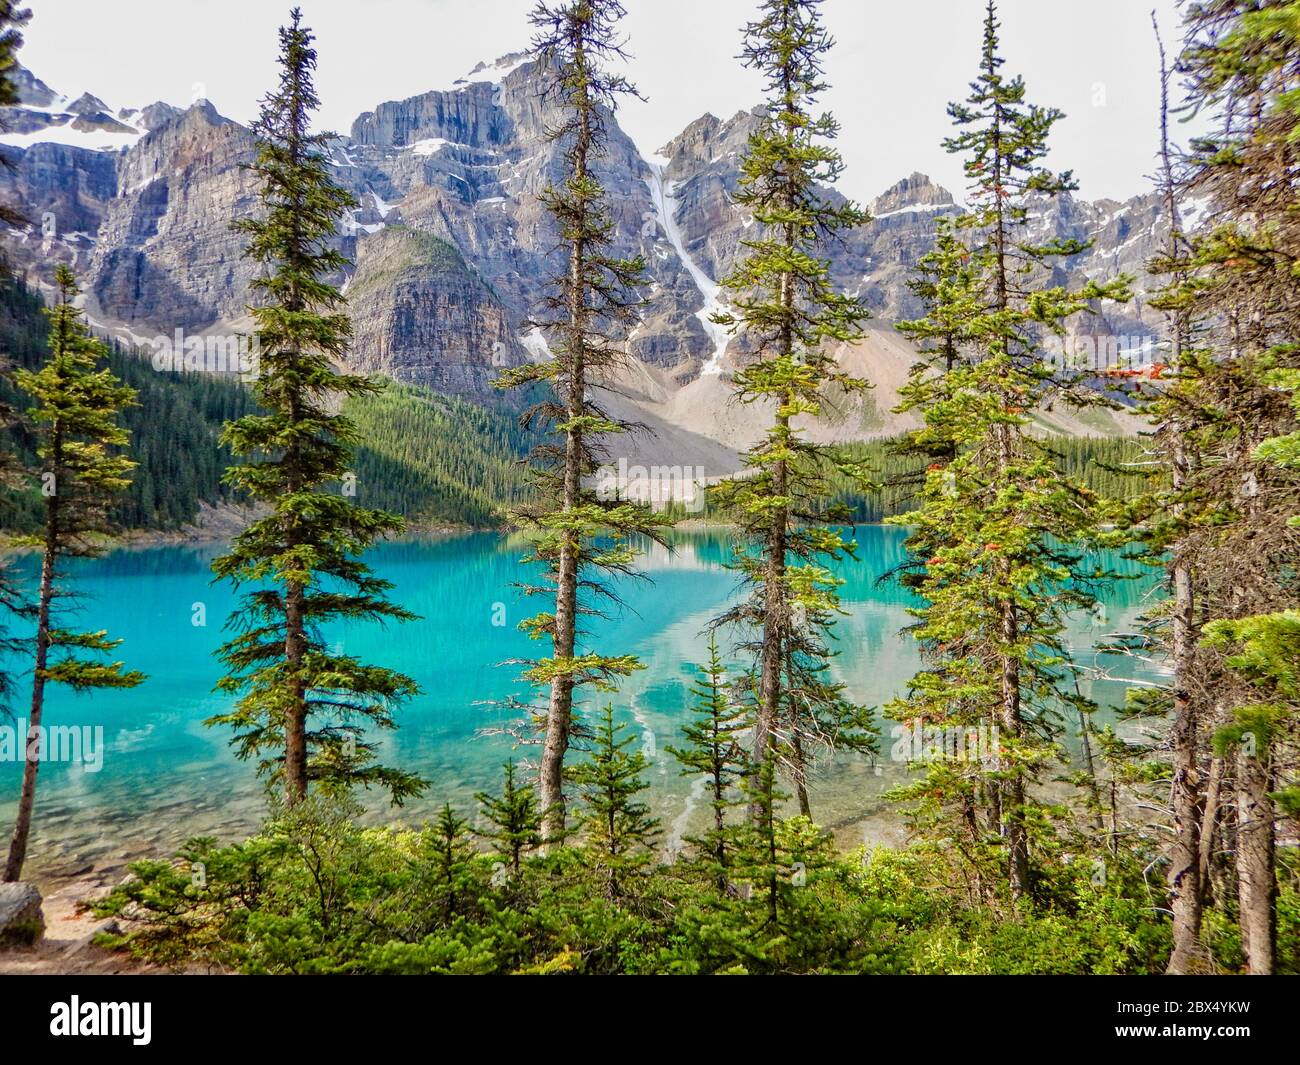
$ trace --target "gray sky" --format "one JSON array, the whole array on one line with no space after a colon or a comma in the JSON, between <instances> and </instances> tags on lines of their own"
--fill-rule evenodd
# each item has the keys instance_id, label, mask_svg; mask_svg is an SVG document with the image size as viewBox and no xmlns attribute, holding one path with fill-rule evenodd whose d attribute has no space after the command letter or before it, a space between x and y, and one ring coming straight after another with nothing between
<instances>
[{"instance_id":1,"label":"gray sky","mask_svg":"<svg viewBox=\"0 0 1300 1065\"><path fill-rule=\"evenodd\" d=\"M114 107L139 106L159 98L180 105L205 94L222 113L245 122L255 114L257 99L274 83L275 29L286 17L292 0L28 0L34 14L21 60L58 92L92 91ZM848 165L841 190L867 201L915 169L958 191L960 167L939 145L949 129L945 103L965 95L978 61L984 0L827 0L824 15L838 43L827 66L832 88L825 101L843 124L842 147ZM1024 74L1032 101L1062 108L1069 117L1057 127L1052 165L1075 170L1085 197L1122 199L1142 191L1152 167L1156 133L1157 61L1149 10L1157 9L1171 49L1178 38L1175 0L1000 0L1006 72ZM298 0L318 37L321 126L346 132L355 116L381 102L447 86L477 63L526 46L531 0ZM756 0L625 0L632 75L649 102L627 104L621 121L647 155L707 110L724 118L759 100L759 83L735 61L742 26L756 8Z\"/></svg>"}]
</instances>

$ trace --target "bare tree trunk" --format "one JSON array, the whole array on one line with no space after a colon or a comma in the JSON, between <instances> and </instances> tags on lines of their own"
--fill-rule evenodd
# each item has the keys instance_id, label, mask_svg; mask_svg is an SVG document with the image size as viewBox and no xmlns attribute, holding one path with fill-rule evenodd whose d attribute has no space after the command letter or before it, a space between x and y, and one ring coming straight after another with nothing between
<instances>
[{"instance_id":1,"label":"bare tree trunk","mask_svg":"<svg viewBox=\"0 0 1300 1065\"><path fill-rule=\"evenodd\" d=\"M785 584L786 520L783 514L777 513L767 538L764 580L764 614L760 660L760 682L758 712L756 716L753 757L756 764L761 764L769 756L779 715L782 689L781 679L787 609ZM778 463L774 471L773 493L784 494L786 474L784 463Z\"/></svg>"},{"instance_id":2,"label":"bare tree trunk","mask_svg":"<svg viewBox=\"0 0 1300 1065\"><path fill-rule=\"evenodd\" d=\"M44 754L40 742L44 694L51 636L50 612L54 589L54 575L59 549L59 486L56 480L56 494L48 499L44 548L38 596L38 613L33 682L27 740L24 749L24 771L17 811L3 878L4 882L14 882L20 879L28 847L40 761ZM56 455L61 445L58 430L56 426L53 447Z\"/></svg>"},{"instance_id":3,"label":"bare tree trunk","mask_svg":"<svg viewBox=\"0 0 1300 1065\"><path fill-rule=\"evenodd\" d=\"M308 791L306 697L305 687L301 679L294 679L291 690L291 698L284 723L285 737L284 783L286 804L291 807L304 800ZM289 582L285 592L285 655L288 666L296 672L301 667L305 656L306 644L304 613L305 590L298 582Z\"/></svg>"},{"instance_id":4,"label":"bare tree trunk","mask_svg":"<svg viewBox=\"0 0 1300 1065\"><path fill-rule=\"evenodd\" d=\"M565 833L566 811L563 790L563 766L570 740L573 699L573 681L571 675L563 674L552 678L542 755L539 768L539 800L542 812L542 833L544 844L555 845L562 843ZM556 629L553 646L555 657L572 657L575 649L576 577L576 553L567 543L562 552L558 575Z\"/></svg>"},{"instance_id":5,"label":"bare tree trunk","mask_svg":"<svg viewBox=\"0 0 1300 1065\"><path fill-rule=\"evenodd\" d=\"M1013 898L1020 898L1030 892L1030 881L1027 834L1024 809L1025 795L1024 779L1014 770L1005 787L1006 802L1003 807L1008 845L1008 868ZM1022 736L1020 676L1019 662L1009 653L1003 653L1001 661L1001 708L1002 726L1014 740ZM1008 599L999 603L1001 639L1009 647L1014 645L1020 635L1016 604ZM1010 427L1000 424L997 430L1000 467L1005 471L1011 464Z\"/></svg>"},{"instance_id":6,"label":"bare tree trunk","mask_svg":"<svg viewBox=\"0 0 1300 1065\"><path fill-rule=\"evenodd\" d=\"M568 289L568 357L572 362L572 371L563 397L570 424L566 431L563 477L563 509L566 514L580 505L584 446L582 429L573 424L583 414L587 384L584 351L587 324L586 271L587 246L582 236L575 237L570 250ZM545 846L562 844L565 833L566 810L563 791L563 767L572 729L574 679L570 672L562 671L552 677L540 766L538 793L542 816L542 838ZM556 606L552 646L555 659L571 659L575 656L581 555L580 547L572 533L566 532L561 546L556 575ZM575 179L585 180L592 134L589 113L582 108L574 154Z\"/></svg>"},{"instance_id":7,"label":"bare tree trunk","mask_svg":"<svg viewBox=\"0 0 1300 1065\"><path fill-rule=\"evenodd\" d=\"M1237 760L1237 804L1238 808L1237 863L1239 890L1239 920L1247 973L1251 975L1273 975L1276 937L1273 806L1270 797L1269 753L1263 748L1253 754L1240 751Z\"/></svg>"},{"instance_id":8,"label":"bare tree trunk","mask_svg":"<svg viewBox=\"0 0 1300 1065\"><path fill-rule=\"evenodd\" d=\"M785 507L778 507L772 513L765 548L764 594L762 644L760 654L760 685L754 735L753 761L757 771L770 758L774 758L773 739L779 717L782 694L781 680L790 618L786 582L786 562L789 513ZM784 497L788 489L788 471L786 461L780 460L773 465L772 496ZM782 275L780 297L781 306L788 312L794 308L793 279L788 272ZM792 326L788 320L782 326L779 338L779 353L787 357L794 351L794 335ZM790 421L788 415L778 412L775 425L777 433L788 432ZM769 778L764 799L772 816L774 781ZM803 774L802 757L796 748L794 773L797 779ZM784 232L785 244L793 246L795 239L794 227L786 225ZM755 802L751 807L751 816L756 820L762 815ZM792 719L792 733L797 731L797 723ZM788 203L793 194L787 194Z\"/></svg>"},{"instance_id":9,"label":"bare tree trunk","mask_svg":"<svg viewBox=\"0 0 1300 1065\"><path fill-rule=\"evenodd\" d=\"M1212 865L1217 832L1221 798L1221 788L1224 760L1216 756L1211 759L1206 793L1201 822L1199 846L1199 872L1203 906L1213 903L1213 884Z\"/></svg>"},{"instance_id":10,"label":"bare tree trunk","mask_svg":"<svg viewBox=\"0 0 1300 1065\"><path fill-rule=\"evenodd\" d=\"M791 728L792 732L791 743L796 795L801 815L812 819L807 783L805 759L798 715L792 709L791 718Z\"/></svg>"},{"instance_id":11,"label":"bare tree trunk","mask_svg":"<svg viewBox=\"0 0 1300 1065\"><path fill-rule=\"evenodd\" d=\"M1172 621L1173 681L1173 726L1171 735L1173 750L1173 841L1170 849L1167 876L1171 897L1173 948L1166 972L1171 975L1188 975L1198 954L1202 919L1199 726L1197 708L1188 686L1195 666L1194 596L1190 566L1182 555L1176 555L1172 569L1174 596ZM1187 465L1180 435L1174 449L1174 489L1179 490L1186 482Z\"/></svg>"},{"instance_id":12,"label":"bare tree trunk","mask_svg":"<svg viewBox=\"0 0 1300 1065\"><path fill-rule=\"evenodd\" d=\"M1080 703L1077 715L1079 720L1082 749L1089 791L1094 807L1094 826L1099 834L1104 831L1104 819L1102 813L1101 798L1091 741L1089 716ZM1074 677L1074 687L1077 697L1083 701L1077 673Z\"/></svg>"},{"instance_id":13,"label":"bare tree trunk","mask_svg":"<svg viewBox=\"0 0 1300 1065\"><path fill-rule=\"evenodd\" d=\"M1173 841L1168 858L1167 879L1171 897L1173 947L1166 972L1172 976L1190 973L1198 953L1202 919L1202 902L1200 829L1199 728L1197 709L1190 687L1196 660L1195 602L1192 571L1183 543L1175 544L1171 575L1174 593L1172 606L1173 724L1171 735L1173 751ZM1169 71L1163 42L1154 11L1152 15L1160 55L1161 183L1165 210L1170 222L1167 252L1172 263L1179 258L1181 225L1168 129L1169 102L1168 97ZM1190 467L1183 424L1176 418L1168 430L1172 437L1171 456L1172 486L1176 495L1188 487ZM1170 318L1171 363L1181 369L1187 333L1186 312L1176 311ZM1187 507L1179 500L1173 509L1181 519ZM1175 279L1185 281L1185 271L1175 274Z\"/></svg>"}]
</instances>

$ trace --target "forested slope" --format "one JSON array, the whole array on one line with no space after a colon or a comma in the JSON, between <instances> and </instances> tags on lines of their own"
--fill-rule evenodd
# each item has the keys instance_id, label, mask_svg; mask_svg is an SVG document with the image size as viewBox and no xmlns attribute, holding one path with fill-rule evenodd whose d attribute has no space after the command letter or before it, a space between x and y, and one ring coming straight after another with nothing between
<instances>
[{"instance_id":1,"label":"forested slope","mask_svg":"<svg viewBox=\"0 0 1300 1065\"><path fill-rule=\"evenodd\" d=\"M357 498L415 520L482 527L500 523L506 506L520 499L526 488L518 460L532 441L511 410L497 411L411 387L394 385L379 395L349 401L346 412L356 421L363 442L356 455ZM232 456L218 441L222 424L254 409L249 389L233 376L155 370L146 358L114 345L108 364L116 376L137 391L136 405L128 409L123 421L131 433L130 455L139 464L115 516L126 529L171 530L195 521L201 503L216 504L237 501L221 478ZM0 301L0 352L8 366L36 367L45 353L47 327L38 294L12 283ZM33 490L6 493L0 500L0 528L30 528L39 511L39 498ZM32 458L32 442L22 426L12 422L0 430L24 462ZM0 404L21 411L27 404L8 379L0 376Z\"/></svg>"}]
</instances>

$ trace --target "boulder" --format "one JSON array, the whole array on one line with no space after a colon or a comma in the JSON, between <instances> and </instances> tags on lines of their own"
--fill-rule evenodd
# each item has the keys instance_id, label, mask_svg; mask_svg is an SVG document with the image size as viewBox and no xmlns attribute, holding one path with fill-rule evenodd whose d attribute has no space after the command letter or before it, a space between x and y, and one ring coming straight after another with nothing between
<instances>
[{"instance_id":1,"label":"boulder","mask_svg":"<svg viewBox=\"0 0 1300 1065\"><path fill-rule=\"evenodd\" d=\"M43 933L45 925L42 910L42 896L38 889L29 883L0 883L0 946L28 945L38 940Z\"/></svg>"}]
</instances>

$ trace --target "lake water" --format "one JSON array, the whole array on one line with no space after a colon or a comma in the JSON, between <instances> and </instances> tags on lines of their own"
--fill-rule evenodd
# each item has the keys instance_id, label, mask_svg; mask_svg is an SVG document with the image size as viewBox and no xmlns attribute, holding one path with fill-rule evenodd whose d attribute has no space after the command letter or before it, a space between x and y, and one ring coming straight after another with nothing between
<instances>
[{"instance_id":1,"label":"lake water","mask_svg":"<svg viewBox=\"0 0 1300 1065\"><path fill-rule=\"evenodd\" d=\"M56 870L90 862L106 866L169 849L194 833L233 838L255 829L265 810L264 788L251 767L230 754L227 731L201 724L226 704L212 689L221 672L213 655L234 600L228 586L211 584L209 565L220 545L129 548L75 566L76 587L86 595L76 623L124 640L117 656L150 676L142 687L77 696L58 686L48 690L47 725L103 726L105 748L100 770L55 762L42 765L31 857L33 868ZM531 693L507 660L535 655L540 647L515 630L519 620L538 606L524 603L514 585L536 569L519 563L525 546L516 539L485 533L438 539L398 541L375 547L368 561L396 586L395 597L422 620L386 629L371 625L341 627L325 634L353 655L400 669L416 678L424 693L399 710L400 729L382 739L383 758L432 781L427 797L410 803L395 816L418 823L446 800L471 815L476 791L497 787L500 763L512 754L511 739L482 732L513 724L520 715L502 705L513 696L526 701ZM637 653L647 668L628 680L613 701L620 715L639 729L650 763L651 803L672 839L694 821L698 797L665 748L676 741L690 704L688 688L705 653L701 630L736 595L728 532L679 535L672 550L655 549L639 563L650 580L630 582L623 591L628 605L607 622L592 622L600 651ZM902 560L903 530L872 526L859 529L860 559L839 566L846 617L838 623L836 671L857 699L876 706L901 692L918 664L914 646L898 631L909 623L907 593L880 578ZM857 757L823 758L811 789L814 816L848 843L897 835L896 819L879 794L901 778L903 767L885 761L875 766ZM1106 633L1128 630L1158 592L1154 576L1116 583L1106 596L1104 619L1082 618L1070 632L1082 664L1102 666L1116 677L1150 679L1129 660L1106 661L1091 649ZM0 831L8 842L22 765L0 763ZM1123 699L1123 683L1089 676L1082 688L1105 706ZM1144 572L1135 563L1119 563L1130 575ZM376 800L372 816L392 816ZM23 707L24 675L14 707Z\"/></svg>"}]
</instances>

